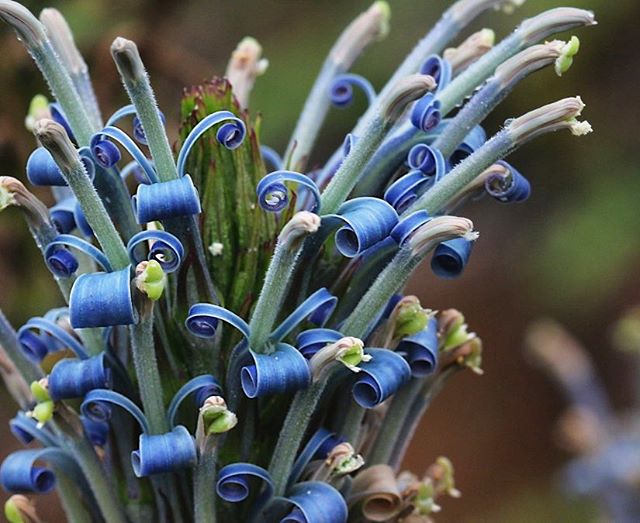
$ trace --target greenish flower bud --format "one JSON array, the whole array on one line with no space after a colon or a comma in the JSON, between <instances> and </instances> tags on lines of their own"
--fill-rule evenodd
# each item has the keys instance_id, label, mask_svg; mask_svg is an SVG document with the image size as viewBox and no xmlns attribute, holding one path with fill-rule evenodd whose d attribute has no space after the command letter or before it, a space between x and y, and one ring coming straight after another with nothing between
<instances>
[{"instance_id":1,"label":"greenish flower bud","mask_svg":"<svg viewBox=\"0 0 640 523\"><path fill-rule=\"evenodd\" d=\"M14 494L5 502L4 509L4 515L9 523L35 523L41 521L36 512L33 502L26 496L19 494Z\"/></svg>"},{"instance_id":2,"label":"greenish flower bud","mask_svg":"<svg viewBox=\"0 0 640 523\"><path fill-rule=\"evenodd\" d=\"M167 280L166 276L159 263L155 260L141 262L136 268L136 272L135 283L137 288L151 300L155 301L159 300L163 293Z\"/></svg>"},{"instance_id":3,"label":"greenish flower bud","mask_svg":"<svg viewBox=\"0 0 640 523\"><path fill-rule=\"evenodd\" d=\"M435 498L436 495L435 488L432 481L429 478L427 481L421 482L417 488L416 496L412 502L415 506L415 510L418 514L426 516L433 513L441 511L441 507L436 503Z\"/></svg>"},{"instance_id":4,"label":"greenish flower bud","mask_svg":"<svg viewBox=\"0 0 640 523\"><path fill-rule=\"evenodd\" d=\"M572 36L569 42L565 44L562 50L562 54L555 60L555 71L558 76L562 76L571 66L573 62L573 57L579 52L580 42L576 36Z\"/></svg>"},{"instance_id":5,"label":"greenish flower bud","mask_svg":"<svg viewBox=\"0 0 640 523\"><path fill-rule=\"evenodd\" d=\"M332 344L328 345L316 353L309 362L311 374L315 380L319 379L322 373L331 365L335 362L340 362L353 372L360 372L358 365L362 362L370 361L372 357L364 353L364 343L360 339L352 337L345 337Z\"/></svg>"},{"instance_id":6,"label":"greenish flower bud","mask_svg":"<svg viewBox=\"0 0 640 523\"><path fill-rule=\"evenodd\" d=\"M218 434L226 432L230 430L237 425L237 418L235 414L228 410L225 400L219 396L212 396L206 399L200 410L200 415L204 429L205 435Z\"/></svg>"},{"instance_id":7,"label":"greenish flower bud","mask_svg":"<svg viewBox=\"0 0 640 523\"><path fill-rule=\"evenodd\" d=\"M38 381L32 382L30 387L32 394L34 398L38 403L43 402L51 401L51 398L48 392L48 386L47 379L45 378Z\"/></svg>"},{"instance_id":8,"label":"greenish flower bud","mask_svg":"<svg viewBox=\"0 0 640 523\"><path fill-rule=\"evenodd\" d=\"M31 412L31 415L37 420L39 425L41 426L45 424L53 418L54 411L55 409L55 405L53 401L49 400L50 401L46 401L38 403Z\"/></svg>"},{"instance_id":9,"label":"greenish flower bud","mask_svg":"<svg viewBox=\"0 0 640 523\"><path fill-rule=\"evenodd\" d=\"M398 303L395 309L395 320L393 338L398 339L416 334L425 328L431 315L431 311L422 308L418 299L414 296L407 296Z\"/></svg>"},{"instance_id":10,"label":"greenish flower bud","mask_svg":"<svg viewBox=\"0 0 640 523\"><path fill-rule=\"evenodd\" d=\"M329 454L326 460L333 474L338 475L342 475L349 474L361 468L365 463L364 458L360 455L355 453L353 446L347 441L336 446Z\"/></svg>"},{"instance_id":11,"label":"greenish flower bud","mask_svg":"<svg viewBox=\"0 0 640 523\"><path fill-rule=\"evenodd\" d=\"M427 473L432 479L434 483L435 493L440 494L445 493L452 497L460 497L461 495L460 491L455 488L454 472L454 468L451 461L447 458L443 456L439 456L436 461L429 469Z\"/></svg>"},{"instance_id":12,"label":"greenish flower bud","mask_svg":"<svg viewBox=\"0 0 640 523\"><path fill-rule=\"evenodd\" d=\"M49 110L49 100L44 95L38 94L31 99L27 115L25 118L25 127L31 132L32 132L37 121L43 118L51 118L51 114Z\"/></svg>"}]
</instances>

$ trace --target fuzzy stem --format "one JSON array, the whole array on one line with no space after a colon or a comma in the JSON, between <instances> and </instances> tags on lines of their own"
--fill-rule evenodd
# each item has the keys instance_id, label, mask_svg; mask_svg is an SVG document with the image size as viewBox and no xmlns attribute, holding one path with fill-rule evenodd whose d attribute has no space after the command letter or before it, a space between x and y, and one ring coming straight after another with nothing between
<instances>
[{"instance_id":1,"label":"fuzzy stem","mask_svg":"<svg viewBox=\"0 0 640 523\"><path fill-rule=\"evenodd\" d=\"M26 382L28 384L38 379L42 376L38 369L27 360L21 349L16 332L0 308L0 350L4 349L4 351L9 359L17 369Z\"/></svg>"},{"instance_id":2,"label":"fuzzy stem","mask_svg":"<svg viewBox=\"0 0 640 523\"><path fill-rule=\"evenodd\" d=\"M161 434L169 431L163 399L163 390L157 363L153 333L153 310L144 313L139 323L130 327L134 365L145 414L149 422L151 434ZM152 308L152 304L148 305Z\"/></svg>"},{"instance_id":3,"label":"fuzzy stem","mask_svg":"<svg viewBox=\"0 0 640 523\"><path fill-rule=\"evenodd\" d=\"M216 442L219 438L215 435L210 435L206 439L194 472L194 508L195 510L194 519L196 523L216 523L216 509L215 505L216 497L213 492L213 486L216 474L217 451Z\"/></svg>"},{"instance_id":4,"label":"fuzzy stem","mask_svg":"<svg viewBox=\"0 0 640 523\"><path fill-rule=\"evenodd\" d=\"M56 474L57 488L57 492L64 510L68 523L89 523L92 521L88 512L77 493L76 484L64 474Z\"/></svg>"},{"instance_id":5,"label":"fuzzy stem","mask_svg":"<svg viewBox=\"0 0 640 523\"><path fill-rule=\"evenodd\" d=\"M169 142L163 125L160 116L154 93L150 84L148 75L141 60L136 44L129 40L119 37L114 40L111 48L111 52L127 92L136 109L137 114L142 124L145 133L158 175L161 181L169 181L178 177L178 173Z\"/></svg>"}]
</instances>

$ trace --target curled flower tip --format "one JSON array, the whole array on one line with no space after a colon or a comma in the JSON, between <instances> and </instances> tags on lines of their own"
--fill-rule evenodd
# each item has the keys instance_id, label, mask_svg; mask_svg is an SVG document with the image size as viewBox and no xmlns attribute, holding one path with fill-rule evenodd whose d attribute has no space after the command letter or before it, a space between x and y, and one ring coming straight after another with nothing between
<instances>
[{"instance_id":1,"label":"curled flower tip","mask_svg":"<svg viewBox=\"0 0 640 523\"><path fill-rule=\"evenodd\" d=\"M362 514L370 521L378 522L393 521L403 508L402 498L393 469L387 464L378 464L367 468L357 474L352 484L348 500L349 505L361 503Z\"/></svg>"},{"instance_id":2,"label":"curled flower tip","mask_svg":"<svg viewBox=\"0 0 640 523\"><path fill-rule=\"evenodd\" d=\"M495 31L485 28L469 36L461 45L456 48L448 48L443 53L443 58L451 64L453 75L459 74L462 70L466 69L469 65L489 51L493 46L495 42Z\"/></svg>"},{"instance_id":3,"label":"curled flower tip","mask_svg":"<svg viewBox=\"0 0 640 523\"><path fill-rule=\"evenodd\" d=\"M372 357L364 352L364 344L362 340L354 337L345 337L332 344L328 345L316 353L309 362L310 370L314 380L319 379L326 368L334 362L339 362L353 372L359 372L361 369L357 366L362 362L370 361Z\"/></svg>"},{"instance_id":4,"label":"curled flower tip","mask_svg":"<svg viewBox=\"0 0 640 523\"><path fill-rule=\"evenodd\" d=\"M14 494L5 502L4 509L4 513L6 518L9 523L39 523L42 521L39 517L36 511L35 504L26 496L19 494Z\"/></svg>"},{"instance_id":5,"label":"curled flower tip","mask_svg":"<svg viewBox=\"0 0 640 523\"><path fill-rule=\"evenodd\" d=\"M524 43L534 43L539 41L550 35L581 26L589 26L597 24L594 13L590 11L576 8L564 7L557 8L548 10L532 18L523 21L517 31L522 35Z\"/></svg>"},{"instance_id":6,"label":"curled flower tip","mask_svg":"<svg viewBox=\"0 0 640 523\"><path fill-rule=\"evenodd\" d=\"M542 134L568 128L574 136L581 136L592 132L592 126L586 121L577 120L585 106L580 97L569 97L541 107L509 122L506 129L514 144L522 144Z\"/></svg>"},{"instance_id":7,"label":"curled flower tip","mask_svg":"<svg viewBox=\"0 0 640 523\"><path fill-rule=\"evenodd\" d=\"M393 338L398 339L416 334L424 329L433 313L431 310L423 309L417 296L405 296L397 304L391 316L394 321L394 327Z\"/></svg>"},{"instance_id":8,"label":"curled flower tip","mask_svg":"<svg viewBox=\"0 0 640 523\"><path fill-rule=\"evenodd\" d=\"M297 248L305 237L316 232L319 228L321 223L320 217L314 213L306 211L300 211L294 215L288 223L284 226L279 235L279 243L293 249Z\"/></svg>"},{"instance_id":9,"label":"curled flower tip","mask_svg":"<svg viewBox=\"0 0 640 523\"><path fill-rule=\"evenodd\" d=\"M325 461L326 464L333 474L338 475L342 475L349 474L361 468L365 463L364 458L360 455L355 453L353 446L347 442L343 442L334 447L328 455Z\"/></svg>"},{"instance_id":10,"label":"curled flower tip","mask_svg":"<svg viewBox=\"0 0 640 523\"><path fill-rule=\"evenodd\" d=\"M531 325L528 329L525 338L525 344L530 355L546 370L563 383L570 383L584 378L593 372L592 366L583 347L559 324L551 320L539 320Z\"/></svg>"},{"instance_id":11,"label":"curled flower tip","mask_svg":"<svg viewBox=\"0 0 640 523\"><path fill-rule=\"evenodd\" d=\"M14 28L18 35L28 47L36 47L46 41L47 37L45 28L29 10L18 2L7 0L0 0L0 18Z\"/></svg>"},{"instance_id":12,"label":"curled flower tip","mask_svg":"<svg viewBox=\"0 0 640 523\"><path fill-rule=\"evenodd\" d=\"M573 62L573 57L578 53L580 46L580 41L576 36L572 36L569 42L565 43L563 47L560 55L555 62L555 71L558 76L562 76L571 66Z\"/></svg>"},{"instance_id":13,"label":"curled flower tip","mask_svg":"<svg viewBox=\"0 0 640 523\"><path fill-rule=\"evenodd\" d=\"M56 8L44 8L40 14L40 21L45 27L48 35L58 55L66 69L73 74L81 74L87 71L88 68L85 62L75 44L72 33L63 15Z\"/></svg>"},{"instance_id":14,"label":"curled flower tip","mask_svg":"<svg viewBox=\"0 0 640 523\"><path fill-rule=\"evenodd\" d=\"M117 37L113 42L111 46L111 53L121 76L125 81L137 82L145 78L146 72L143 64L136 43L122 37Z\"/></svg>"},{"instance_id":15,"label":"curled flower tip","mask_svg":"<svg viewBox=\"0 0 640 523\"><path fill-rule=\"evenodd\" d=\"M22 182L13 177L3 176L0 179L0 212L9 206L15 206L20 208L24 213L30 227L37 228L44 224L51 224L46 206L25 187Z\"/></svg>"},{"instance_id":16,"label":"curled flower tip","mask_svg":"<svg viewBox=\"0 0 640 523\"><path fill-rule=\"evenodd\" d=\"M248 108L249 96L257 77L265 73L268 66L268 60L262 57L262 47L256 39L251 37L245 37L240 42L232 54L226 70L226 76L232 86L233 92L242 108Z\"/></svg>"},{"instance_id":17,"label":"curled flower tip","mask_svg":"<svg viewBox=\"0 0 640 523\"><path fill-rule=\"evenodd\" d=\"M482 363L482 359L483 345L481 339L472 333L473 337L458 347L452 350L448 354L459 367L468 368L477 375L481 375L485 373L481 367Z\"/></svg>"},{"instance_id":18,"label":"curled flower tip","mask_svg":"<svg viewBox=\"0 0 640 523\"><path fill-rule=\"evenodd\" d=\"M66 131L62 125L50 119L42 119L37 122L34 127L34 135L49 152L62 172L67 172L76 168L78 164L82 164L78 153L68 136Z\"/></svg>"},{"instance_id":19,"label":"curled flower tip","mask_svg":"<svg viewBox=\"0 0 640 523\"><path fill-rule=\"evenodd\" d=\"M572 58L577 52L577 48L571 45L569 50L565 52L566 43L560 40L554 40L543 44L529 47L506 61L497 68L494 75L494 79L499 82L503 88L512 85L528 74L549 64L555 63L558 71L558 61L566 52L568 57L572 62ZM566 66L563 71L568 70L570 63L563 62Z\"/></svg>"},{"instance_id":20,"label":"curled flower tip","mask_svg":"<svg viewBox=\"0 0 640 523\"><path fill-rule=\"evenodd\" d=\"M228 410L225 400L219 396L210 396L204 402L200 409L198 421L198 428L197 432L207 436L214 434L220 434L228 431L235 427L238 421L235 413Z\"/></svg>"},{"instance_id":21,"label":"curled flower tip","mask_svg":"<svg viewBox=\"0 0 640 523\"><path fill-rule=\"evenodd\" d=\"M48 100L44 95L38 94L33 97L30 103L28 112L25 118L25 127L31 132L32 132L37 121L44 118L52 118Z\"/></svg>"},{"instance_id":22,"label":"curled flower tip","mask_svg":"<svg viewBox=\"0 0 640 523\"><path fill-rule=\"evenodd\" d=\"M344 31L336 42L331 51L329 58L336 64L340 64L344 70L349 69L355 60L370 43L383 38L389 33L389 21L391 14L391 10L389 4L385 1L375 1L369 9L358 16Z\"/></svg>"},{"instance_id":23,"label":"curled flower tip","mask_svg":"<svg viewBox=\"0 0 640 523\"><path fill-rule=\"evenodd\" d=\"M407 243L408 247L411 251L413 256L419 256L426 253L441 242L457 238L463 238L468 241L475 241L478 237L478 233L473 230L473 224L470 219L452 216L440 216L430 220L415 230Z\"/></svg>"},{"instance_id":24,"label":"curled flower tip","mask_svg":"<svg viewBox=\"0 0 640 523\"><path fill-rule=\"evenodd\" d=\"M482 13L488 9L502 10L505 12L510 13L517 7L521 6L527 0L461 0L454 4L449 11L460 27L464 27L470 23Z\"/></svg>"},{"instance_id":25,"label":"curled flower tip","mask_svg":"<svg viewBox=\"0 0 640 523\"><path fill-rule=\"evenodd\" d=\"M33 409L27 414L38 421L38 427L42 427L54 417L55 405L49 393L48 378L42 378L41 380L32 382L30 387L33 397L37 402Z\"/></svg>"},{"instance_id":26,"label":"curled flower tip","mask_svg":"<svg viewBox=\"0 0 640 523\"><path fill-rule=\"evenodd\" d=\"M428 75L414 74L400 79L381 102L381 112L383 116L385 125L393 125L402 115L409 104L418 99L428 92L434 90L437 85L433 77Z\"/></svg>"},{"instance_id":27,"label":"curled flower tip","mask_svg":"<svg viewBox=\"0 0 640 523\"><path fill-rule=\"evenodd\" d=\"M165 288L167 278L159 262L155 260L144 261L139 263L135 269L135 284L137 289L148 297L150 300L155 301L159 300Z\"/></svg>"}]
</instances>

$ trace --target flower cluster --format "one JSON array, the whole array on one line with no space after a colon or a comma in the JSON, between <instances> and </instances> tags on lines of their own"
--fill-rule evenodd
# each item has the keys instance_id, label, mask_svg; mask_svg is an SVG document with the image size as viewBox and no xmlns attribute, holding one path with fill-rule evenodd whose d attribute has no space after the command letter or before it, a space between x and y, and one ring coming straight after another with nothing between
<instances>
[{"instance_id":1,"label":"flower cluster","mask_svg":"<svg viewBox=\"0 0 640 523\"><path fill-rule=\"evenodd\" d=\"M15 178L0 177L0 208L19 207L67 305L31 319L16 332L0 313L1 373L21 409L9 423L19 441L41 445L9 454L0 468L0 484L14 495L4 508L11 522L39 520L27 494L48 492L56 486L70 521L260 521L344 523L348 520L428 522L441 495L457 496L450 461L439 457L422 477L397 471L408 444L428 404L451 376L465 367L481 374L482 343L457 310L433 311L402 291L409 277L427 256L435 276L452 279L463 273L478 235L469 219L452 215L468 201L486 194L502 203L526 201L531 191L527 178L503 159L531 138L564 128L579 136L590 131L588 123L577 120L584 106L579 97L565 98L508 121L491 139L480 124L525 76L548 66L565 73L579 48L578 39L545 41L555 33L595 23L592 12L559 7L522 22L511 35L495 46L493 32L484 28L454 48L447 48L470 23L487 10L516 8L524 0L457 0L377 92L365 78L348 72L366 47L388 34L389 5L379 0L346 27L331 50L307 100L283 156L260 143L260 122L248 111L251 89L268 66L257 40L244 38L232 55L225 76L185 90L179 135L173 148L135 42L118 37L110 51L131 103L103 119L87 68L59 11L45 8L38 19L16 1L0 0L0 17L15 30L47 80L55 102L35 97L26 120L38 143L25 165L28 182L51 187L56 204L49 210ZM344 107L363 91L370 106L325 164L308 166L315 140L331 106Z\"/></svg>"}]
</instances>

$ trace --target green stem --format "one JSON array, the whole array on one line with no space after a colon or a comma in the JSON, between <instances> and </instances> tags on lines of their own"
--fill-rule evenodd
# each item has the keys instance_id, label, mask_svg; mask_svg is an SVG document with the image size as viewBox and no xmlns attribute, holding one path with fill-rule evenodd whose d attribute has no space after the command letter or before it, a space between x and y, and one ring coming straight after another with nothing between
<instances>
[{"instance_id":1,"label":"green stem","mask_svg":"<svg viewBox=\"0 0 640 523\"><path fill-rule=\"evenodd\" d=\"M57 492L64 510L68 523L91 523L91 518L87 510L83 504L81 498L78 494L76 486L72 480L63 473L56 475L57 487Z\"/></svg>"},{"instance_id":2,"label":"green stem","mask_svg":"<svg viewBox=\"0 0 640 523\"><path fill-rule=\"evenodd\" d=\"M347 411L345 415L344 423L339 434L343 437L358 451L360 447L360 439L362 426L366 410L359 405L356 401L351 397Z\"/></svg>"},{"instance_id":3,"label":"green stem","mask_svg":"<svg viewBox=\"0 0 640 523\"><path fill-rule=\"evenodd\" d=\"M203 449L200 454L199 460L194 472L194 505L195 513L194 518L196 523L216 523L216 513L214 487L216 472L217 453L216 442L218 438L215 436L208 436L205 441Z\"/></svg>"},{"instance_id":4,"label":"green stem","mask_svg":"<svg viewBox=\"0 0 640 523\"><path fill-rule=\"evenodd\" d=\"M28 384L38 379L42 376L41 372L26 358L20 347L16 332L0 308L0 348L4 350L9 358L26 382Z\"/></svg>"},{"instance_id":5,"label":"green stem","mask_svg":"<svg viewBox=\"0 0 640 523\"><path fill-rule=\"evenodd\" d=\"M149 422L151 434L160 434L165 433L169 430L163 398L163 390L155 352L155 345L153 333L153 310L145 312L139 323L130 327L133 360L143 406L145 414Z\"/></svg>"}]
</instances>

